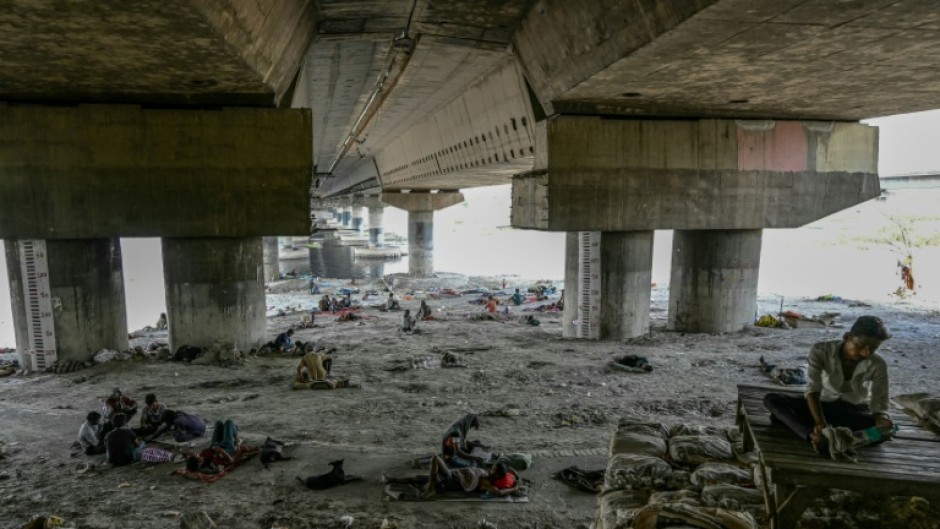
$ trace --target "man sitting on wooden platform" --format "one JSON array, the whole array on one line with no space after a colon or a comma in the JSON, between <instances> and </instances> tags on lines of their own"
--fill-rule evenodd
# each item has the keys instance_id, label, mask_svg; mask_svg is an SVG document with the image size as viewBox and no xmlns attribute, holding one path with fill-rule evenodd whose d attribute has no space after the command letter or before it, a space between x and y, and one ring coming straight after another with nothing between
<instances>
[{"instance_id":1,"label":"man sitting on wooden platform","mask_svg":"<svg viewBox=\"0 0 940 529\"><path fill-rule=\"evenodd\" d=\"M873 316L861 316L840 340L816 343L809 353L808 383L804 397L773 393L766 394L763 403L772 415L772 419L784 424L803 439L809 441L818 453L830 439L835 439L836 427L845 427L857 433L857 445L878 441L891 435L893 431L893 424L887 412L889 404L887 364L884 359L875 353L880 344L890 337L881 319Z\"/></svg>"}]
</instances>

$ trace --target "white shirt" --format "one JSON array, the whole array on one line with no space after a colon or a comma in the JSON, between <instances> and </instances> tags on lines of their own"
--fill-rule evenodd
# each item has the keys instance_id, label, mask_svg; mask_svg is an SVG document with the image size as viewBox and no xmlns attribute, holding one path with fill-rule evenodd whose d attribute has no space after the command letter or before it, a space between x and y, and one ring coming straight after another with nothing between
<instances>
[{"instance_id":1,"label":"white shirt","mask_svg":"<svg viewBox=\"0 0 940 529\"><path fill-rule=\"evenodd\" d=\"M805 394L819 393L822 401L830 402L840 399L853 404L868 404L873 414L887 414L889 401L887 365L883 358L874 353L858 362L850 379L846 381L842 368L841 356L842 340L814 344L809 354L808 383Z\"/></svg>"},{"instance_id":2,"label":"white shirt","mask_svg":"<svg viewBox=\"0 0 940 529\"><path fill-rule=\"evenodd\" d=\"M100 425L94 426L90 425L87 420L80 426L79 437L79 441L82 446L82 450L86 450L90 446L98 446L99 442L98 436L100 433Z\"/></svg>"}]
</instances>

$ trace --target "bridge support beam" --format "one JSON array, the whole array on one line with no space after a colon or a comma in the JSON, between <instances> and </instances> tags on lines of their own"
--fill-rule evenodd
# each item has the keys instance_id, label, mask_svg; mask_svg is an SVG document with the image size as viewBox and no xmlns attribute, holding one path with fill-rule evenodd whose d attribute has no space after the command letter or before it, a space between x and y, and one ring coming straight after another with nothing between
<instances>
[{"instance_id":1,"label":"bridge support beam","mask_svg":"<svg viewBox=\"0 0 940 529\"><path fill-rule=\"evenodd\" d=\"M266 330L264 284L262 276L262 242L260 237L242 238L164 238L162 242L170 345L173 351L183 345L203 347L216 343L230 344L244 351L264 344Z\"/></svg>"},{"instance_id":2,"label":"bridge support beam","mask_svg":"<svg viewBox=\"0 0 940 529\"><path fill-rule=\"evenodd\" d=\"M409 275L413 277L430 277L434 274L433 257L433 212L463 202L464 198L461 193L454 191L442 191L435 193L413 191L409 193L383 193L381 198L382 202L408 211L409 249Z\"/></svg>"},{"instance_id":3,"label":"bridge support beam","mask_svg":"<svg viewBox=\"0 0 940 529\"><path fill-rule=\"evenodd\" d=\"M363 228L364 222L364 209L362 205L356 205L354 204L351 209L351 228L357 232L361 232Z\"/></svg>"},{"instance_id":4,"label":"bridge support beam","mask_svg":"<svg viewBox=\"0 0 940 529\"><path fill-rule=\"evenodd\" d=\"M570 249L574 239L569 234L566 256L566 306L564 336L625 337L646 331L649 321L649 255L635 234L658 229L676 229L670 295L669 324L676 330L694 332L725 332L739 330L754 317L762 229L797 227L880 195L877 167L878 137L875 127L851 123L756 120L607 120L589 116L557 116L545 121L538 170L513 178L513 227L596 234L596 249ZM585 281L597 283L598 299L585 294ZM584 263L596 264L596 277L585 276ZM645 290L644 308L633 295ZM604 297L616 299L624 305L611 306ZM581 297L567 293L577 284ZM597 253L585 261L585 251Z\"/></svg>"},{"instance_id":5,"label":"bridge support beam","mask_svg":"<svg viewBox=\"0 0 940 529\"><path fill-rule=\"evenodd\" d=\"M380 248L385 246L383 219L384 217L384 206L372 206L370 205L368 209L369 211L369 226L368 230L369 236L369 248Z\"/></svg>"},{"instance_id":6,"label":"bridge support beam","mask_svg":"<svg viewBox=\"0 0 940 529\"><path fill-rule=\"evenodd\" d=\"M753 322L755 315L762 237L762 230L676 230L674 234L669 297L669 326L675 330L713 333L736 332Z\"/></svg>"},{"instance_id":7,"label":"bridge support beam","mask_svg":"<svg viewBox=\"0 0 940 529\"><path fill-rule=\"evenodd\" d=\"M276 281L280 278L279 265L279 238L275 236L262 237L263 249L263 258L264 282Z\"/></svg>"},{"instance_id":8,"label":"bridge support beam","mask_svg":"<svg viewBox=\"0 0 940 529\"><path fill-rule=\"evenodd\" d=\"M565 291L566 289L564 336L593 339L625 339L647 334L649 326L653 231L634 231L630 232L576 232L567 236Z\"/></svg>"},{"instance_id":9,"label":"bridge support beam","mask_svg":"<svg viewBox=\"0 0 940 529\"><path fill-rule=\"evenodd\" d=\"M54 350L59 361L88 361L101 349L124 350L128 346L122 258L118 239L112 238L43 240L45 251L33 252L31 257L26 257L18 240L6 240L5 245L17 349L21 354L21 365L30 370L38 369L25 354L35 349L35 342L30 339L30 327L43 329L46 350ZM48 308L30 314L32 305L25 288L24 259L29 259L32 267L41 260L40 269L45 269L47 275L39 278L43 285L34 295L48 295ZM42 326L36 318L51 320L51 325Z\"/></svg>"}]
</instances>

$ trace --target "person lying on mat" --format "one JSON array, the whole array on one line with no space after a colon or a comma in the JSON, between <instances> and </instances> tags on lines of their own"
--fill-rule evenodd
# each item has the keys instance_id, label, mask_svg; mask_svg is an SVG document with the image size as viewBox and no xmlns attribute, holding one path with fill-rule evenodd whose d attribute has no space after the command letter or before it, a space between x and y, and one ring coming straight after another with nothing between
<instances>
[{"instance_id":1,"label":"person lying on mat","mask_svg":"<svg viewBox=\"0 0 940 529\"><path fill-rule=\"evenodd\" d=\"M818 452L825 443L824 429L829 426L846 427L854 431L860 431L875 427L885 436L891 436L893 424L887 412L889 401L887 363L875 350L890 336L881 319L873 316L860 316L841 340L816 343L812 346L808 361L808 384L803 397L772 393L765 395L764 405L771 413L773 419L787 426L803 439L809 441Z\"/></svg>"},{"instance_id":2,"label":"person lying on mat","mask_svg":"<svg viewBox=\"0 0 940 529\"><path fill-rule=\"evenodd\" d=\"M487 476L480 481L479 488L494 496L507 496L518 492L522 484L521 477L517 474L515 470L509 467L503 462L498 462L492 465Z\"/></svg>"},{"instance_id":3,"label":"person lying on mat","mask_svg":"<svg viewBox=\"0 0 940 529\"><path fill-rule=\"evenodd\" d=\"M234 463L236 454L241 444L238 434L238 428L231 419L224 421L216 421L210 446L197 454L189 454L187 461L187 471L213 474L221 472L226 467Z\"/></svg>"}]
</instances>

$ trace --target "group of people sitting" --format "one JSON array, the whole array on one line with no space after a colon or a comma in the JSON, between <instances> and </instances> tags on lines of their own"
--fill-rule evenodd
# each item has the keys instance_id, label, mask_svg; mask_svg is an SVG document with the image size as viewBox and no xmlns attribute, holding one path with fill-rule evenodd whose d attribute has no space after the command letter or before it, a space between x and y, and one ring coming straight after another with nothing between
<instances>
[{"instance_id":1,"label":"group of people sitting","mask_svg":"<svg viewBox=\"0 0 940 529\"><path fill-rule=\"evenodd\" d=\"M347 293L339 298L335 296L331 297L325 294L318 302L318 307L320 312L326 312L335 313L345 308L351 308L353 305L351 294Z\"/></svg>"},{"instance_id":2,"label":"group of people sitting","mask_svg":"<svg viewBox=\"0 0 940 529\"><path fill-rule=\"evenodd\" d=\"M489 449L477 441L469 440L468 435L471 429L480 427L479 418L473 414L468 414L452 424L445 432L441 442L441 453L432 457L429 474L405 478L384 478L387 483L413 485L421 487L421 493L425 498L449 491L482 492L495 496L505 496L520 493L523 489L523 481L517 472L503 461L493 458L491 454L480 455Z\"/></svg>"},{"instance_id":3,"label":"group of people sitting","mask_svg":"<svg viewBox=\"0 0 940 529\"><path fill-rule=\"evenodd\" d=\"M157 462L170 461L175 453L155 447L148 447L147 443L154 441L167 432L172 432L175 442L182 443L204 437L206 433L206 421L202 417L179 410L171 410L158 401L155 393L147 394L138 427L131 427L131 418L138 413L137 401L122 393L121 388L114 388L110 396L105 399L101 413L94 411L88 413L79 431L77 444L86 455L106 454L106 461L115 466L127 465L142 459Z\"/></svg>"}]
</instances>

